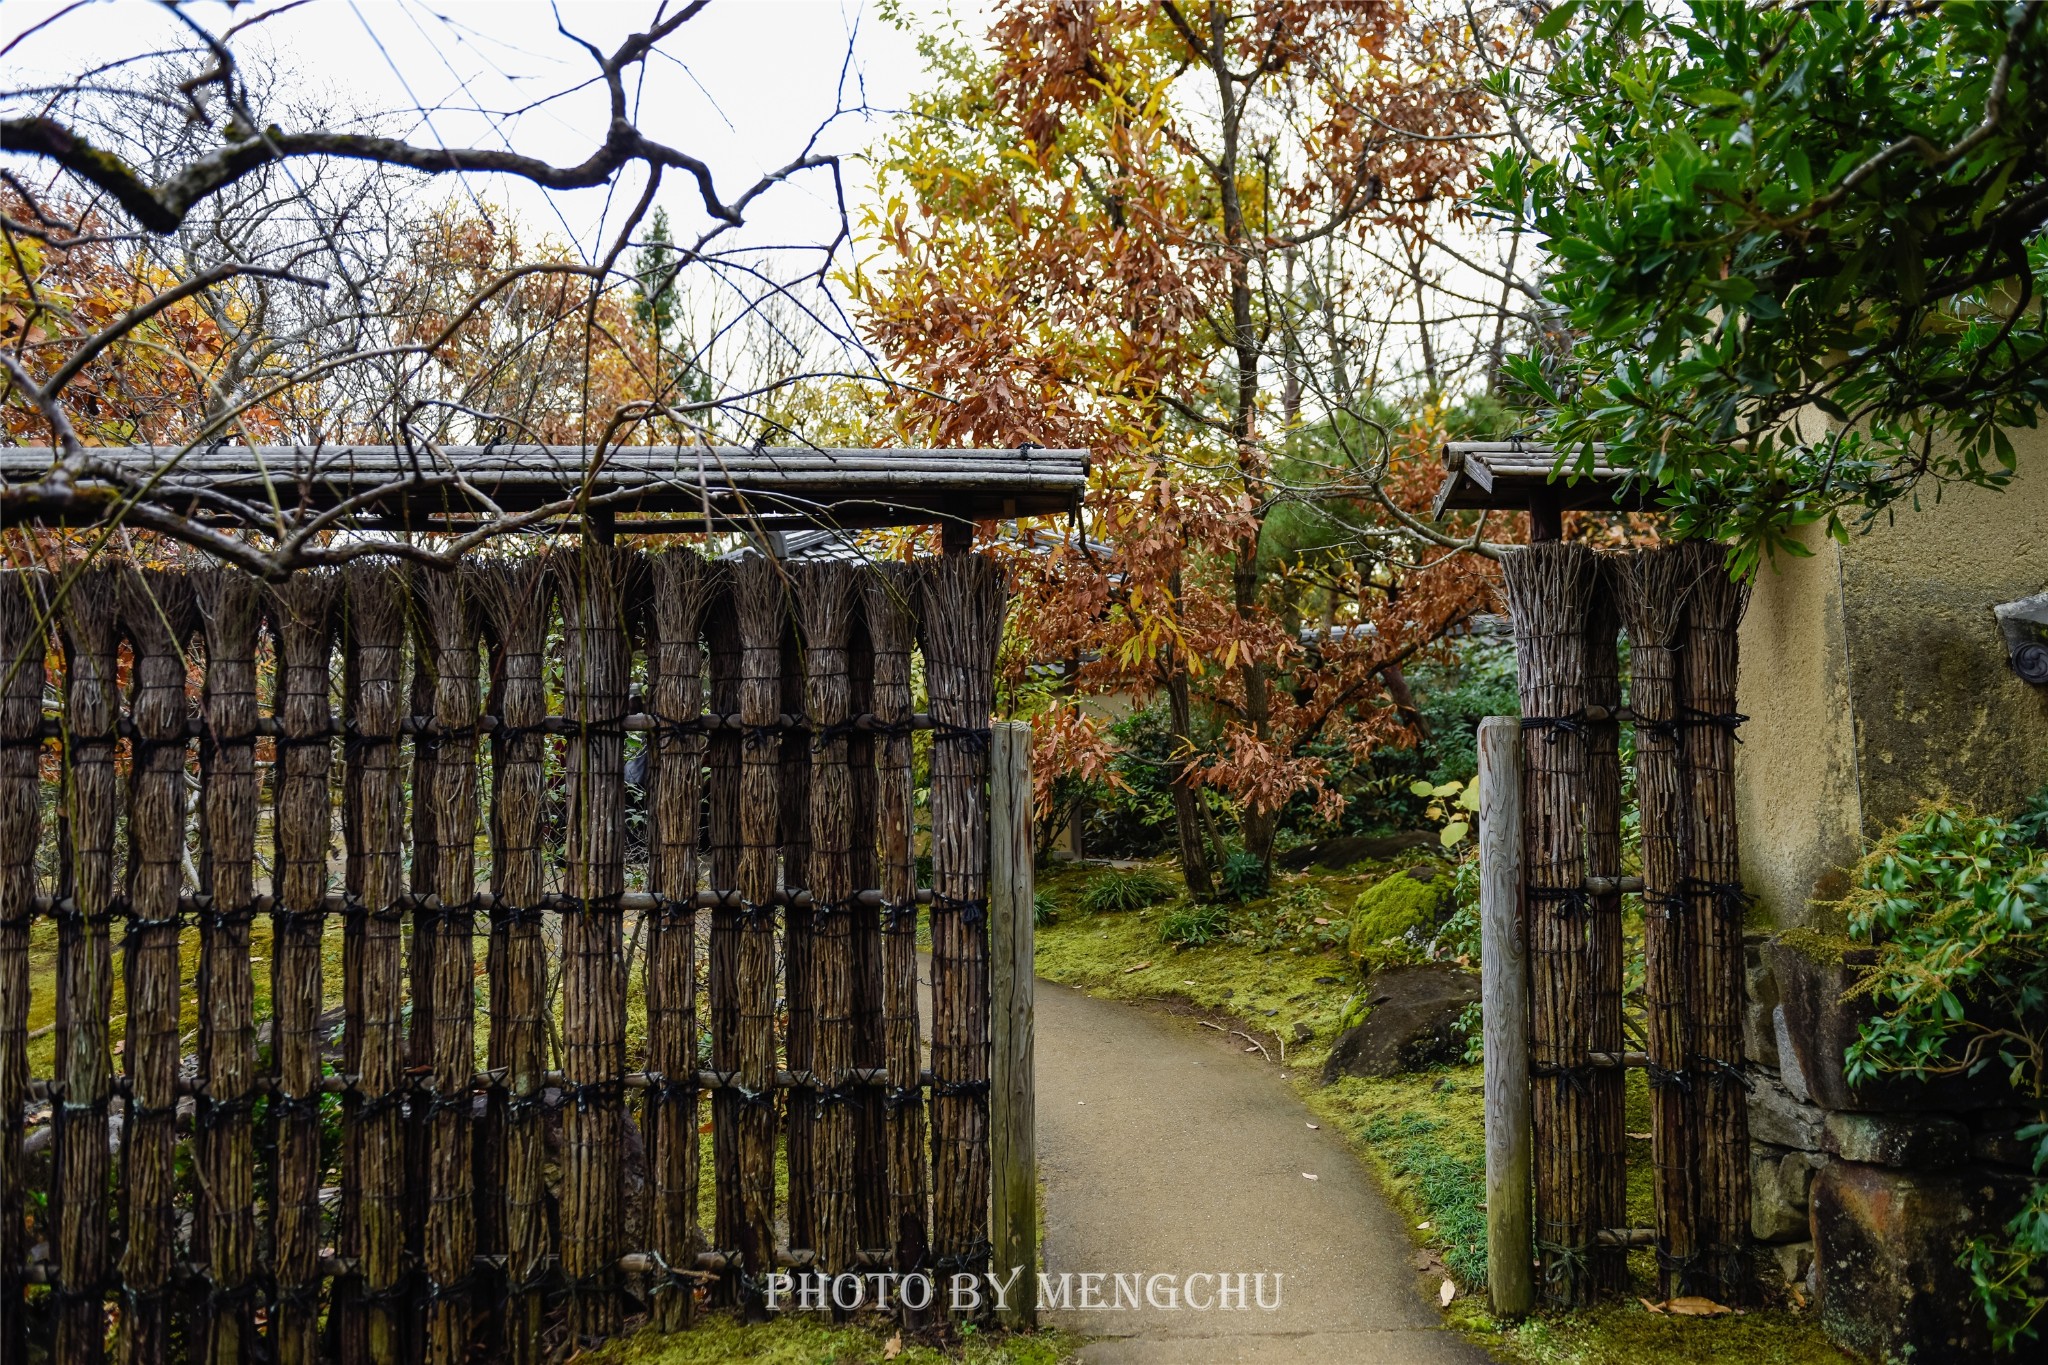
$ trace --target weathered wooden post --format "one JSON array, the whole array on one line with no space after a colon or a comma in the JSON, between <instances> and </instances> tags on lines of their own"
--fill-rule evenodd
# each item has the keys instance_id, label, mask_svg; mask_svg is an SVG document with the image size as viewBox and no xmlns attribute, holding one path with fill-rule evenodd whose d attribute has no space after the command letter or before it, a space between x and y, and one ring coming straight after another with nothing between
<instances>
[{"instance_id":1,"label":"weathered wooden post","mask_svg":"<svg viewBox=\"0 0 2048 1365\"><path fill-rule=\"evenodd\" d=\"M1489 1293L1495 1313L1508 1318L1528 1312L1533 1302L1530 1211L1531 1141L1528 1071L1528 978L1521 920L1522 745L1520 721L1511 717L1488 717L1478 728L1479 836L1481 906L1487 1232Z\"/></svg>"},{"instance_id":2,"label":"weathered wooden post","mask_svg":"<svg viewBox=\"0 0 2048 1365\"><path fill-rule=\"evenodd\" d=\"M1014 1329L1036 1326L1037 1222L1033 1042L1034 880L1034 841L1032 829L1031 728L1028 723L1002 722L994 724L991 750L990 855L993 1021L991 1239L995 1282L1007 1286L1003 1321Z\"/></svg>"}]
</instances>

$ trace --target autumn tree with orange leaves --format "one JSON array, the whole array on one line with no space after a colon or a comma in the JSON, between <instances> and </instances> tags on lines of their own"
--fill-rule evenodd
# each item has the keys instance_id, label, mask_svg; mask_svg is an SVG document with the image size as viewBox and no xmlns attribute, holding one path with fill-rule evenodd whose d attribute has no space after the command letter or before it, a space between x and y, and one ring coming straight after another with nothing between
<instances>
[{"instance_id":1,"label":"autumn tree with orange leaves","mask_svg":"<svg viewBox=\"0 0 2048 1365\"><path fill-rule=\"evenodd\" d=\"M859 281L875 341L911 385L897 394L903 420L943 444L1091 446L1098 460L1082 536L1024 566L1020 625L1034 659L1068 663L1076 691L1164 697L1174 739L1176 829L1190 890L1207 894L1216 852L1200 817L1200 787L1219 789L1239 808L1245 848L1268 861L1282 807L1306 797L1327 813L1341 804L1312 745L1342 742L1359 754L1404 732L1411 711L1399 667L1492 599L1494 572L1471 528L1432 526L1421 514L1434 481L1422 473L1448 393L1438 355L1406 394L1382 389L1385 330L1401 297L1374 260L1418 260L1438 232L1463 226L1461 207L1498 110L1476 82L1520 40L1510 11L1497 33L1430 19L1396 4L1268 0L1248 5L1063 0L1002 5L984 44L930 38L924 47L936 81L886 150L886 199L871 226L889 253ZM1040 775L1105 772L1113 747L1078 707L1062 706L1041 727ZM1219 741L1196 743L1198 713L1220 723ZM1303 633L1302 620L1319 605L1325 629Z\"/></svg>"}]
</instances>

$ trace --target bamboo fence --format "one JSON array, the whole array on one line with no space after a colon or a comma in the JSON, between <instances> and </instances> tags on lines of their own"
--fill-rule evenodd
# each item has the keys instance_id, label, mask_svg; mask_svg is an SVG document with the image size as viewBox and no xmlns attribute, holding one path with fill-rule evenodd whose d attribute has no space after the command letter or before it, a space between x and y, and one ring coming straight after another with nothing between
<instances>
[{"instance_id":1,"label":"bamboo fence","mask_svg":"<svg viewBox=\"0 0 2048 1365\"><path fill-rule=\"evenodd\" d=\"M1516 635L1523 736L1521 891L1527 942L1535 1243L1542 1297L1562 1307L1625 1289L1629 1248L1654 1245L1663 1294L1705 1294L1739 1304L1755 1297L1749 1242L1749 1150L1740 1022L1743 1003L1742 913L1733 784L1737 635L1746 594L1726 573L1718 547L1692 542L1606 557L1579 545L1551 541L1504 560L1505 587ZM1655 1227L1626 1227L1626 1069L1644 1067L1649 1081ZM1643 900L1643 1050L1630 1052L1625 1041L1623 896L1638 890ZM1636 791L1641 821L1641 875L1625 875L1621 836L1620 725L1634 726ZM1629 698L1623 705L1617 635L1625 628L1631 645Z\"/></svg>"},{"instance_id":2,"label":"bamboo fence","mask_svg":"<svg viewBox=\"0 0 2048 1365\"><path fill-rule=\"evenodd\" d=\"M648 1319L686 1328L702 1296L760 1312L776 1269L977 1271L987 1266L989 1177L988 730L1006 587L995 563L963 554L912 565L798 564L588 544L439 571L370 558L266 586L221 566L0 572L0 1356L43 1350L59 1365L123 1361L540 1361ZM917 729L932 733L931 891L918 887ZM917 907L932 905L935 1004L928 1035L918 1002ZM56 923L55 979L32 977L28 941L39 917ZM710 1119L710 1217L699 1219L700 1131ZM27 1020L55 1003L55 1043L33 1048ZM644 811L625 779L633 755L645 757ZM932 708L914 709L919 646ZM645 866L627 835L645 817Z\"/></svg>"}]
</instances>

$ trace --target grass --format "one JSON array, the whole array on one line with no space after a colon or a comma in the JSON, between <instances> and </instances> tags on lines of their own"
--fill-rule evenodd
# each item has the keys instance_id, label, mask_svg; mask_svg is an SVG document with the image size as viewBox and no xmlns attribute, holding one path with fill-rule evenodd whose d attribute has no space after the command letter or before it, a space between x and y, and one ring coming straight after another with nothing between
<instances>
[{"instance_id":1,"label":"grass","mask_svg":"<svg viewBox=\"0 0 2048 1365\"><path fill-rule=\"evenodd\" d=\"M1075 1339L1053 1331L1019 1334L977 1332L944 1346L895 1338L899 1354L889 1355L894 1328L862 1322L834 1326L823 1317L786 1315L766 1323L746 1324L723 1312L699 1318L689 1331L667 1335L650 1328L577 1357L594 1365L717 1365L735 1361L774 1365L940 1365L1059 1365L1072 1359Z\"/></svg>"},{"instance_id":2,"label":"grass","mask_svg":"<svg viewBox=\"0 0 2048 1365\"><path fill-rule=\"evenodd\" d=\"M1280 1044L1285 1076L1313 1114L1343 1136L1408 1220L1412 1235L1462 1289L1446 1314L1449 1323L1501 1360L1531 1365L1620 1365L1649 1360L1687 1365L1841 1365L1850 1359L1827 1342L1813 1316L1778 1310L1715 1318L1671 1318L1631 1302L1505 1324L1492 1320L1485 1300L1484 1105L1481 1067L1465 1064L1388 1078L1343 1078L1326 1087L1319 1079L1344 1003L1359 986L1356 970L1334 944L1307 938L1266 948L1228 941L1184 947L1162 940L1162 927L1186 900L1135 911L1090 914L1076 902L1090 870L1069 865L1045 869L1039 882L1060 907L1056 921L1037 932L1038 974L1102 996L1233 1016L1251 1031ZM1290 893L1319 892L1341 917L1360 891L1405 863L1277 878L1268 896L1229 911L1235 922L1257 921ZM1631 1138L1628 1152L1630 1221L1638 1227L1652 1222L1648 1141ZM1631 1072L1626 1128L1637 1134L1649 1128L1646 1078ZM1654 1297L1653 1253L1633 1252L1630 1266L1640 1292Z\"/></svg>"}]
</instances>

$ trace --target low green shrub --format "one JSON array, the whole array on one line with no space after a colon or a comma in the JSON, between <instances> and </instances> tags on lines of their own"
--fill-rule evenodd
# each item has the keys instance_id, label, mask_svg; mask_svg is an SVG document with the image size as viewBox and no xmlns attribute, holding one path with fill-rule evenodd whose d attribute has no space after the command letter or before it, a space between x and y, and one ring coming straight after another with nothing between
<instances>
[{"instance_id":1,"label":"low green shrub","mask_svg":"<svg viewBox=\"0 0 2048 1365\"><path fill-rule=\"evenodd\" d=\"M1050 893L1041 889L1034 893L1033 909L1035 927L1045 927L1056 923L1058 918L1058 908L1057 903Z\"/></svg>"},{"instance_id":2,"label":"low green shrub","mask_svg":"<svg viewBox=\"0 0 2048 1365\"><path fill-rule=\"evenodd\" d=\"M1111 913L1132 911L1149 907L1171 897L1175 889L1166 877L1153 869L1140 867L1128 869L1106 868L1090 882L1081 895L1080 904L1089 913Z\"/></svg>"},{"instance_id":3,"label":"low green shrub","mask_svg":"<svg viewBox=\"0 0 2048 1365\"><path fill-rule=\"evenodd\" d=\"M1237 849L1227 854L1218 872L1218 886L1224 898L1232 902L1242 903L1264 895L1269 888L1269 869L1265 861L1248 851Z\"/></svg>"},{"instance_id":4,"label":"low green shrub","mask_svg":"<svg viewBox=\"0 0 2048 1365\"><path fill-rule=\"evenodd\" d=\"M1224 936L1228 928L1228 915L1223 906L1207 903L1190 903L1169 909L1161 921L1160 936L1162 941L1184 947L1204 947L1216 942Z\"/></svg>"},{"instance_id":5,"label":"low green shrub","mask_svg":"<svg viewBox=\"0 0 2048 1365\"><path fill-rule=\"evenodd\" d=\"M2021 1211L1995 1236L1973 1240L1965 1257L1997 1347L2013 1351L2038 1337L2048 1301L2040 1285L2048 1266L2048 793L2014 817L1982 816L1966 809L1930 807L1876 845L1859 866L1855 888L1845 900L1852 937L1876 944L1878 961L1858 988L1878 1009L1848 1049L1845 1068L1852 1083L1892 1071L1922 1076L1997 1068L2035 1118L2019 1135L2037 1143L2033 1168L2042 1179Z\"/></svg>"}]
</instances>

